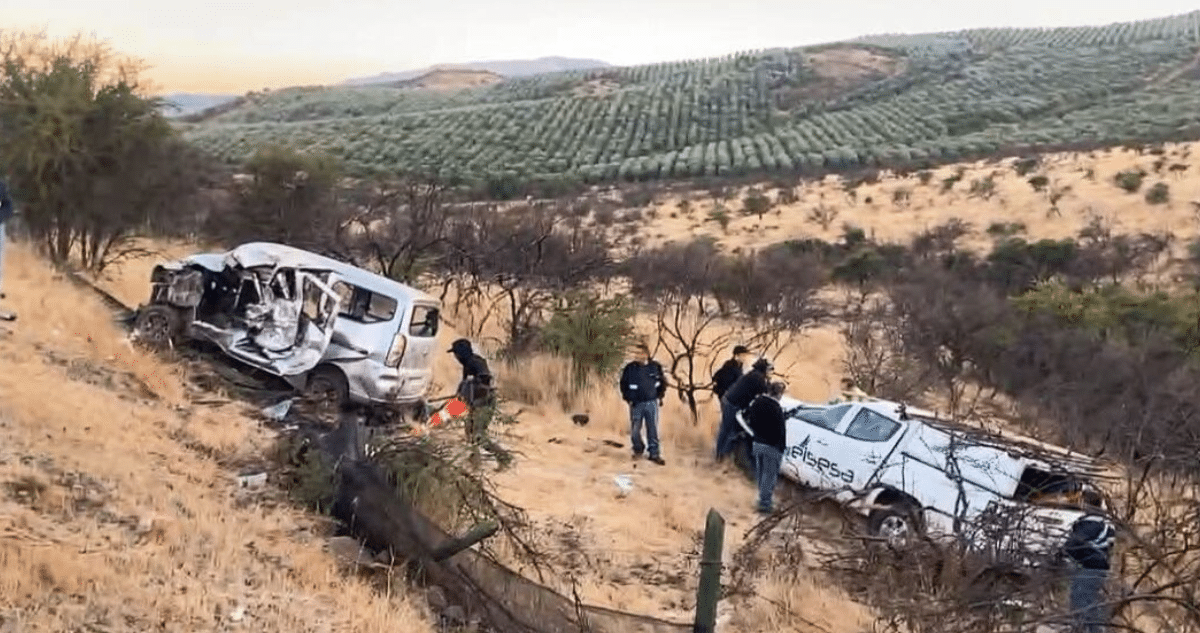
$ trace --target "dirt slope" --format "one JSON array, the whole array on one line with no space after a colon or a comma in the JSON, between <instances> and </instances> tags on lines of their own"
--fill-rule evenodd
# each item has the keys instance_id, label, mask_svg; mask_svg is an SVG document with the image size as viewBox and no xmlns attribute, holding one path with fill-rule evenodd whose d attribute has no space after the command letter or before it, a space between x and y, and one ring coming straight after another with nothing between
<instances>
[{"instance_id":1,"label":"dirt slope","mask_svg":"<svg viewBox=\"0 0 1200 633\"><path fill-rule=\"evenodd\" d=\"M8 305L22 317L0 337L0 586L0 630L45 631L363 631L425 633L432 630L422 605L399 592L387 597L340 573L337 561L324 550L324 524L237 486L235 466L258 457L268 437L236 407L208 409L187 404L180 369L127 348L95 296L67 284L18 246L6 251L5 284Z\"/></svg>"}]
</instances>

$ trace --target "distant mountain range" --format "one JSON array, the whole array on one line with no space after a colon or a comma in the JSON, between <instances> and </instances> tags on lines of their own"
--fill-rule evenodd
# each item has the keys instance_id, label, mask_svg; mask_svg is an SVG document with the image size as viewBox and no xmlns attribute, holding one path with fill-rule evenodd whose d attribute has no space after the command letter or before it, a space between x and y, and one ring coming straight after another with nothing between
<instances>
[{"instance_id":1,"label":"distant mountain range","mask_svg":"<svg viewBox=\"0 0 1200 633\"><path fill-rule=\"evenodd\" d=\"M202 111L206 109L238 98L241 95L197 93L174 93L161 96L169 105L163 110L168 117L184 116Z\"/></svg>"},{"instance_id":2,"label":"distant mountain range","mask_svg":"<svg viewBox=\"0 0 1200 633\"><path fill-rule=\"evenodd\" d=\"M520 60L501 60L439 64L420 69L378 74L373 76L349 79L337 84L344 86L360 86L412 80L437 70L474 70L491 72L506 77L518 77L569 70L580 70L613 67L609 63L599 60L551 56L534 59ZM169 117L180 117L201 112L206 109L234 100L242 95L199 93L172 93L162 97L175 107L167 107L164 113Z\"/></svg>"},{"instance_id":3,"label":"distant mountain range","mask_svg":"<svg viewBox=\"0 0 1200 633\"><path fill-rule=\"evenodd\" d=\"M410 80L438 69L463 69L487 71L507 77L525 76L569 70L580 70L613 67L609 63L598 60L551 56L525 60L505 60L439 64L422 69L380 74L368 77L356 78L344 81L341 85L366 85Z\"/></svg>"}]
</instances>

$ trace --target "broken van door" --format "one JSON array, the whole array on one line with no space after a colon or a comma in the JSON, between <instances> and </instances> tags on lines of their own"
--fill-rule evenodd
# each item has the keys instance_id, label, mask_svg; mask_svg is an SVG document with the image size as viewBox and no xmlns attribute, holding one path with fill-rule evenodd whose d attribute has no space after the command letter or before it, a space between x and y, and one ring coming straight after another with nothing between
<instances>
[{"instance_id":1,"label":"broken van door","mask_svg":"<svg viewBox=\"0 0 1200 633\"><path fill-rule=\"evenodd\" d=\"M273 294L264 325L253 337L251 345L239 344L230 349L230 354L280 376L293 376L309 371L320 362L330 342L341 299L331 286L337 277L331 273L320 273L329 277L324 280L314 271L282 269L276 271L271 282L267 286L269 293Z\"/></svg>"}]
</instances>

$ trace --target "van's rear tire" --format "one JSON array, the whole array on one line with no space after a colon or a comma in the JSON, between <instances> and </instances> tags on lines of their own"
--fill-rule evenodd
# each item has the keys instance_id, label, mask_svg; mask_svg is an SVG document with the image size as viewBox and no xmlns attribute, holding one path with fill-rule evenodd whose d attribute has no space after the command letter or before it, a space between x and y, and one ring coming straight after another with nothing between
<instances>
[{"instance_id":1,"label":"van's rear tire","mask_svg":"<svg viewBox=\"0 0 1200 633\"><path fill-rule=\"evenodd\" d=\"M919 512L911 503L903 502L897 502L869 512L867 523L868 534L873 537L885 539L887 544L894 547L905 547L916 542L923 535L923 527L919 519Z\"/></svg>"}]
</instances>

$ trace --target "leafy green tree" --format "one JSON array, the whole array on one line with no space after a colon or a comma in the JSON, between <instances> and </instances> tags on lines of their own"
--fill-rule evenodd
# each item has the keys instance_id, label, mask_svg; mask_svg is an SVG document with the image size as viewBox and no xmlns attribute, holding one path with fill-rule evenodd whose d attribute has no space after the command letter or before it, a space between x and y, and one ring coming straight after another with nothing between
<instances>
[{"instance_id":1,"label":"leafy green tree","mask_svg":"<svg viewBox=\"0 0 1200 633\"><path fill-rule=\"evenodd\" d=\"M336 221L336 190L339 172L337 163L328 155L316 153L302 153L280 145L271 145L258 149L244 166L245 178L237 189L236 203L227 213L210 215L205 233L230 245L252 241L274 241L305 248L317 248L327 242L331 224Z\"/></svg>"},{"instance_id":2,"label":"leafy green tree","mask_svg":"<svg viewBox=\"0 0 1200 633\"><path fill-rule=\"evenodd\" d=\"M542 332L542 342L546 348L572 360L574 386L578 389L585 385L589 376L609 374L618 368L634 333L633 320L635 310L626 296L604 299L585 292L572 292L560 298Z\"/></svg>"},{"instance_id":3,"label":"leafy green tree","mask_svg":"<svg viewBox=\"0 0 1200 633\"><path fill-rule=\"evenodd\" d=\"M102 43L75 38L66 42L50 40L44 34L14 33L0 37L0 171L6 174L20 206L24 231L56 266L77 264L95 273L139 251L134 239L153 226L166 224L181 201L196 191L206 166L202 156L182 141L159 112L160 100L142 95L134 64L115 55Z\"/></svg>"}]
</instances>

